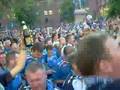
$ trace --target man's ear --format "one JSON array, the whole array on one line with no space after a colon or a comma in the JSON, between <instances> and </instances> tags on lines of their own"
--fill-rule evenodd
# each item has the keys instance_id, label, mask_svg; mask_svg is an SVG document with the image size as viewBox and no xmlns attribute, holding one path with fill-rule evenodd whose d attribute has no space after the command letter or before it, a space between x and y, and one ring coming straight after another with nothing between
<instances>
[{"instance_id":1,"label":"man's ear","mask_svg":"<svg viewBox=\"0 0 120 90\"><path fill-rule=\"evenodd\" d=\"M112 68L111 62L107 60L101 60L99 66L100 72L103 74L107 74L112 72L113 71Z\"/></svg>"},{"instance_id":2,"label":"man's ear","mask_svg":"<svg viewBox=\"0 0 120 90\"><path fill-rule=\"evenodd\" d=\"M47 71L45 72L44 73L45 78L46 80L48 76L48 72Z\"/></svg>"},{"instance_id":3,"label":"man's ear","mask_svg":"<svg viewBox=\"0 0 120 90\"><path fill-rule=\"evenodd\" d=\"M80 74L80 73L76 64L74 63L73 62L72 66L76 74Z\"/></svg>"}]
</instances>

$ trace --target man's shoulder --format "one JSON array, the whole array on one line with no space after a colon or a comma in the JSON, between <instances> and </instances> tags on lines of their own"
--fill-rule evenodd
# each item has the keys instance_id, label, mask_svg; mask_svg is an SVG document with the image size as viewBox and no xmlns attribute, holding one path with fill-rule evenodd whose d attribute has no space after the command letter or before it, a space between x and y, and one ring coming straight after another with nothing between
<instances>
[{"instance_id":1,"label":"man's shoulder","mask_svg":"<svg viewBox=\"0 0 120 90\"><path fill-rule=\"evenodd\" d=\"M60 90L60 88L58 88L56 84L51 81L53 80L48 79L47 82L47 90Z\"/></svg>"},{"instance_id":2,"label":"man's shoulder","mask_svg":"<svg viewBox=\"0 0 120 90\"><path fill-rule=\"evenodd\" d=\"M120 90L120 78L119 80L115 80L111 83L106 85L107 86L103 89L105 90Z\"/></svg>"},{"instance_id":3,"label":"man's shoulder","mask_svg":"<svg viewBox=\"0 0 120 90\"><path fill-rule=\"evenodd\" d=\"M31 88L27 81L24 79L23 79L21 84L18 90L31 90Z\"/></svg>"},{"instance_id":4,"label":"man's shoulder","mask_svg":"<svg viewBox=\"0 0 120 90\"><path fill-rule=\"evenodd\" d=\"M112 80L107 78L98 77L92 76L94 77L89 77L75 76L71 76L64 82L66 83L62 86L66 89L63 90L67 90L67 88L71 88L68 90L80 90L78 89L83 90L100 90L98 89L103 90L109 90L104 88L106 87L107 88L109 87L107 85L111 86L110 85L112 82Z\"/></svg>"},{"instance_id":5,"label":"man's shoulder","mask_svg":"<svg viewBox=\"0 0 120 90\"><path fill-rule=\"evenodd\" d=\"M93 77L88 77L84 79L85 82L87 86L86 90L108 90L106 89L105 88L105 87L113 82L113 79L104 77L91 76Z\"/></svg>"}]
</instances>

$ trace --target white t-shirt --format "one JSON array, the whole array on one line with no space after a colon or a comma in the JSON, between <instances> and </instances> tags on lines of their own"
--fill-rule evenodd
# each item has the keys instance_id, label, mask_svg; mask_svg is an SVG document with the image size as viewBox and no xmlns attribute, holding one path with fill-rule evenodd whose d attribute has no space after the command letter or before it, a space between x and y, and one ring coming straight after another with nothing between
<instances>
[{"instance_id":1,"label":"white t-shirt","mask_svg":"<svg viewBox=\"0 0 120 90\"><path fill-rule=\"evenodd\" d=\"M83 83L85 82L78 79L74 79L72 83L72 85L74 89L75 90L86 90L86 86L87 87L85 83Z\"/></svg>"}]
</instances>

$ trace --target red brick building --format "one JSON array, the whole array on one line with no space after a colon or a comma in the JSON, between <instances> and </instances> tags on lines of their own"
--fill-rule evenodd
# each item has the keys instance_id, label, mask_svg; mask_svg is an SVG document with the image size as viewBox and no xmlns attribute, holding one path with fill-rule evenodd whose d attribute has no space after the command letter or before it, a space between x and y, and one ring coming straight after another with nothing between
<instances>
[{"instance_id":1,"label":"red brick building","mask_svg":"<svg viewBox=\"0 0 120 90\"><path fill-rule=\"evenodd\" d=\"M57 28L60 24L60 16L59 11L61 3L62 0L42 0L40 1L38 0L38 6L43 7L39 9L41 9L41 17L40 22L42 23L40 23L42 27L56 27Z\"/></svg>"}]
</instances>

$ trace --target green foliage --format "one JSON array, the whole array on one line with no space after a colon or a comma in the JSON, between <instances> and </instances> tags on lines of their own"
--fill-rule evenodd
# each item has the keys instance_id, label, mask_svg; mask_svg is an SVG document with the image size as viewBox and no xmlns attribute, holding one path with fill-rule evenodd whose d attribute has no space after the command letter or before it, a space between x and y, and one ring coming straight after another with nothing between
<instances>
[{"instance_id":1,"label":"green foliage","mask_svg":"<svg viewBox=\"0 0 120 90\"><path fill-rule=\"evenodd\" d=\"M12 1L13 0L0 0L0 1L2 4L4 6L9 8Z\"/></svg>"},{"instance_id":2,"label":"green foliage","mask_svg":"<svg viewBox=\"0 0 120 90\"><path fill-rule=\"evenodd\" d=\"M10 8L11 0L0 0L0 19L1 19L7 15L10 10Z\"/></svg>"},{"instance_id":3,"label":"green foliage","mask_svg":"<svg viewBox=\"0 0 120 90\"><path fill-rule=\"evenodd\" d=\"M62 5L61 6L60 14L63 21L69 23L74 22L74 6L72 0L64 0Z\"/></svg>"},{"instance_id":4,"label":"green foliage","mask_svg":"<svg viewBox=\"0 0 120 90\"><path fill-rule=\"evenodd\" d=\"M9 9L10 13L9 14L11 13L11 15L15 15L16 20L21 24L22 21L25 21L27 25L31 27L34 23L36 20L36 15L35 11L36 13L35 9L36 11L35 5L35 1L33 0L0 0L0 3L7 9L5 10Z\"/></svg>"},{"instance_id":5,"label":"green foliage","mask_svg":"<svg viewBox=\"0 0 120 90\"><path fill-rule=\"evenodd\" d=\"M110 8L108 12L108 16L109 18L113 18L119 16L120 14L120 0L110 0Z\"/></svg>"},{"instance_id":6,"label":"green foliage","mask_svg":"<svg viewBox=\"0 0 120 90\"><path fill-rule=\"evenodd\" d=\"M34 3L33 0L23 0L23 2L21 2L22 0L19 3L22 3L14 6L14 12L17 19L21 23L22 21L25 21L27 25L31 27L34 23L36 19L36 14L35 14L35 6L34 6ZM24 2L24 3L23 3Z\"/></svg>"}]
</instances>

